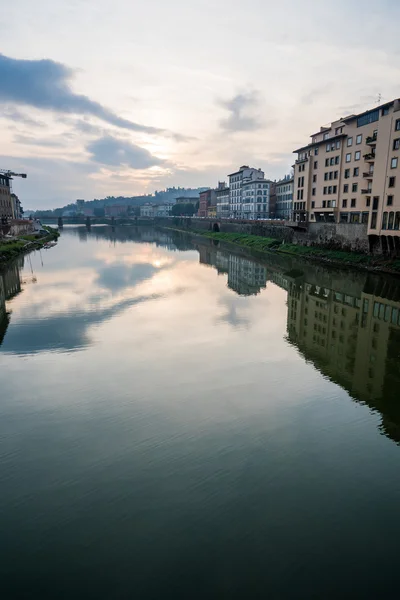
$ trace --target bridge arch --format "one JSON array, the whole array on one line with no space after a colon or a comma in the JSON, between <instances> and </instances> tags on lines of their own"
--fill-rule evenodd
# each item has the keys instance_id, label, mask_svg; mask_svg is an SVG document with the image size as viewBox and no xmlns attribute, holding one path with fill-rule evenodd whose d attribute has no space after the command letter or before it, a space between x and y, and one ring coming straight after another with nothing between
<instances>
[{"instance_id":1,"label":"bridge arch","mask_svg":"<svg viewBox=\"0 0 400 600\"><path fill-rule=\"evenodd\" d=\"M214 232L218 232L218 233L220 232L220 228L219 223L215 222L214 222L212 227L212 231Z\"/></svg>"}]
</instances>

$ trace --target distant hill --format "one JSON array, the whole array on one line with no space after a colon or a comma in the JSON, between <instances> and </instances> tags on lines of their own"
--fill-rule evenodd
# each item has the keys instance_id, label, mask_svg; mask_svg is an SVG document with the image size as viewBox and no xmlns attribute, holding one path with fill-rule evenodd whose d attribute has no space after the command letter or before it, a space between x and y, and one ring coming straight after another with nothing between
<instances>
[{"instance_id":1,"label":"distant hill","mask_svg":"<svg viewBox=\"0 0 400 600\"><path fill-rule=\"evenodd\" d=\"M174 203L176 199L181 196L190 197L198 197L200 193L208 188L204 187L198 188L191 188L174 187L159 191L156 191L152 194L128 197L122 196L110 196L100 199L95 199L87 201L83 200L78 200L74 203L69 204L63 207L52 210L34 211L25 211L32 213L37 218L42 218L48 216L61 216L65 213L71 214L75 214L82 211L82 209L92 211L95 216L103 216L105 207L113 205L123 205L137 207L147 203L155 204Z\"/></svg>"}]
</instances>

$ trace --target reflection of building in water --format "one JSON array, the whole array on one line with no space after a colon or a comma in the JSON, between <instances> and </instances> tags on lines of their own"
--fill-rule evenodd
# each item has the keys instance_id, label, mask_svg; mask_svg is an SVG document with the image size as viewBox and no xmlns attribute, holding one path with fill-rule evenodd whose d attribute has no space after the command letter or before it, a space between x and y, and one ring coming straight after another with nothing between
<instances>
[{"instance_id":1,"label":"reflection of building in water","mask_svg":"<svg viewBox=\"0 0 400 600\"><path fill-rule=\"evenodd\" d=\"M259 294L262 288L266 288L267 280L267 271L264 266L252 260L223 251L219 250L211 245L198 245L197 249L199 253L199 260L200 264L208 265L216 268L219 274L228 274L228 287L240 295L255 295Z\"/></svg>"},{"instance_id":2,"label":"reflection of building in water","mask_svg":"<svg viewBox=\"0 0 400 600\"><path fill-rule=\"evenodd\" d=\"M281 288L285 290L286 291L288 291L289 285L289 280L285 274L278 271L271 271L270 276L270 280Z\"/></svg>"},{"instance_id":3,"label":"reflection of building in water","mask_svg":"<svg viewBox=\"0 0 400 600\"><path fill-rule=\"evenodd\" d=\"M400 340L400 289L395 286L392 300L384 299L374 294L367 284L364 291L357 296L313 285L300 281L292 281L289 286L288 303L288 338L301 352L307 360L311 360L322 373L346 389L355 399L366 403L374 409L378 409L382 415L382 429L391 438L400 442Z\"/></svg>"},{"instance_id":4,"label":"reflection of building in water","mask_svg":"<svg viewBox=\"0 0 400 600\"><path fill-rule=\"evenodd\" d=\"M5 300L10 300L18 294L21 290L21 284L19 271L19 267L18 263L14 263L11 267L8 268L5 272L1 273L0 277L3 281L5 297Z\"/></svg>"},{"instance_id":5,"label":"reflection of building in water","mask_svg":"<svg viewBox=\"0 0 400 600\"><path fill-rule=\"evenodd\" d=\"M6 271L0 273L0 345L2 344L9 322L9 315L6 308L6 301L10 300L16 296L21 290L21 286L19 272L19 267L21 260L15 263Z\"/></svg>"},{"instance_id":6,"label":"reflection of building in water","mask_svg":"<svg viewBox=\"0 0 400 600\"><path fill-rule=\"evenodd\" d=\"M261 290L261 288L266 288L267 278L267 273L265 267L251 260L230 254L229 258L228 287L240 295L257 295Z\"/></svg>"}]
</instances>

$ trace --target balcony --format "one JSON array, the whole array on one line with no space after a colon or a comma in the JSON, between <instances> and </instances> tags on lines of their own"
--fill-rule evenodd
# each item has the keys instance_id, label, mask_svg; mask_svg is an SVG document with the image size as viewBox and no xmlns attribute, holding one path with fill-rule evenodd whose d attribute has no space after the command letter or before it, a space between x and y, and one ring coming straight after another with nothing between
<instances>
[{"instance_id":1,"label":"balcony","mask_svg":"<svg viewBox=\"0 0 400 600\"><path fill-rule=\"evenodd\" d=\"M368 136L366 139L366 143L369 145L376 145L377 138L377 134L372 135L374 136Z\"/></svg>"},{"instance_id":2,"label":"balcony","mask_svg":"<svg viewBox=\"0 0 400 600\"><path fill-rule=\"evenodd\" d=\"M372 193L372 189L366 188L368 189L363 189L361 190L361 194L366 194L371 195Z\"/></svg>"},{"instance_id":3,"label":"balcony","mask_svg":"<svg viewBox=\"0 0 400 600\"><path fill-rule=\"evenodd\" d=\"M373 178L373 171L367 171L369 172L364 172L363 174L363 178L370 180L374 179Z\"/></svg>"},{"instance_id":4,"label":"balcony","mask_svg":"<svg viewBox=\"0 0 400 600\"><path fill-rule=\"evenodd\" d=\"M366 153L368 154L364 154L363 157L366 161L375 161L375 154L373 153Z\"/></svg>"},{"instance_id":5,"label":"balcony","mask_svg":"<svg viewBox=\"0 0 400 600\"><path fill-rule=\"evenodd\" d=\"M297 159L295 162L295 164L298 164L306 162L309 160L309 157L303 157L305 158Z\"/></svg>"}]
</instances>

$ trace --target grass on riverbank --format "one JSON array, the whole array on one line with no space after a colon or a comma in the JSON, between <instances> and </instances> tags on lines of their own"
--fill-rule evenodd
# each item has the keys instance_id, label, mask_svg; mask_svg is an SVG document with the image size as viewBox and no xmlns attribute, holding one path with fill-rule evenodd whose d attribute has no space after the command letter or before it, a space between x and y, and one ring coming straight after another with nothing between
<instances>
[{"instance_id":1,"label":"grass on riverbank","mask_svg":"<svg viewBox=\"0 0 400 600\"><path fill-rule=\"evenodd\" d=\"M13 239L8 241L4 241L0 242L0 264L5 263L17 257L28 250L32 250L40 248L48 242L58 238L60 234L58 230L46 226L43 228L47 231L47 235L41 236L37 234L26 234L21 236L17 239Z\"/></svg>"},{"instance_id":2,"label":"grass on riverbank","mask_svg":"<svg viewBox=\"0 0 400 600\"><path fill-rule=\"evenodd\" d=\"M271 238L245 234L229 233L205 232L201 231L200 234L209 238L232 243L256 250L263 251L275 248L282 243L278 240Z\"/></svg>"},{"instance_id":3,"label":"grass on riverbank","mask_svg":"<svg viewBox=\"0 0 400 600\"><path fill-rule=\"evenodd\" d=\"M315 246L304 246L292 244L284 244L279 247L279 252L305 257L312 257L329 259L334 261L364 265L369 265L372 261L372 257L368 255L360 253L338 250L322 248Z\"/></svg>"},{"instance_id":4,"label":"grass on riverbank","mask_svg":"<svg viewBox=\"0 0 400 600\"><path fill-rule=\"evenodd\" d=\"M196 231L199 234L208 238L227 242L251 249L263 252L274 251L280 253L303 258L333 263L337 265L346 265L363 267L394 272L400 272L400 260L392 260L387 257L378 257L356 252L346 251L324 248L316 246L306 246L284 243L278 240L259 236L236 233L224 233L218 232Z\"/></svg>"}]
</instances>

